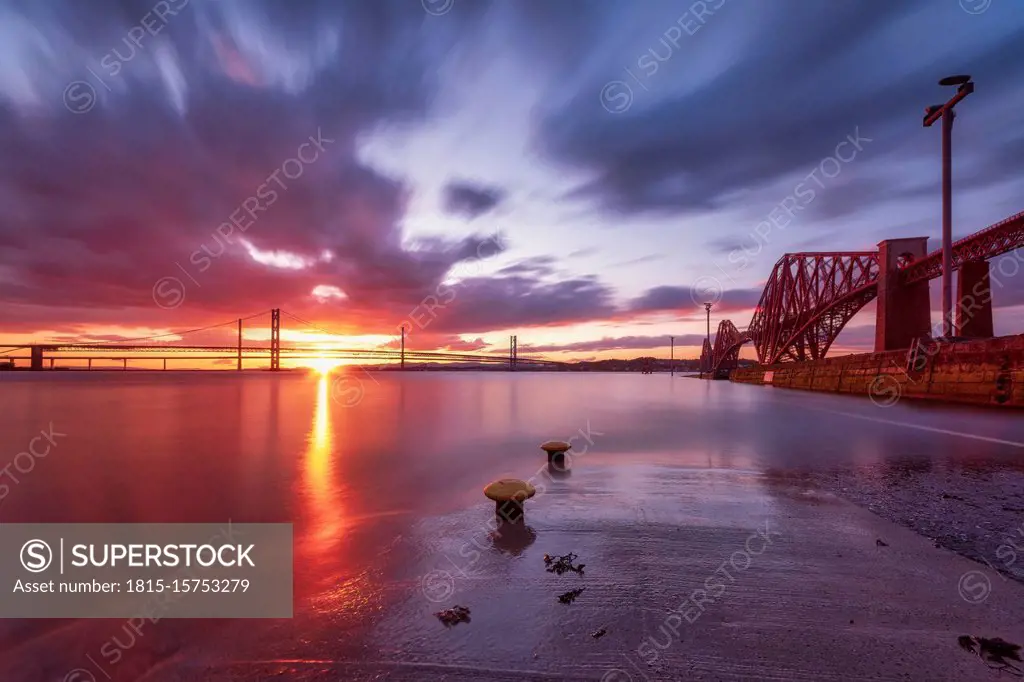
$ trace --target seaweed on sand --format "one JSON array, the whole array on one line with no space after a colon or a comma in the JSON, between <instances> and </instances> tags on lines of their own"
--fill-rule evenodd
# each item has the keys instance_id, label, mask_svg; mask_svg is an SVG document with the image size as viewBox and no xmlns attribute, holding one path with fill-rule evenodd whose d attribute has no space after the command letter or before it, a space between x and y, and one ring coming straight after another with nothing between
<instances>
[{"instance_id":1,"label":"seaweed on sand","mask_svg":"<svg viewBox=\"0 0 1024 682\"><path fill-rule=\"evenodd\" d=\"M561 603L567 604L571 604L586 588L579 588L567 592L559 596L558 599Z\"/></svg>"},{"instance_id":2,"label":"seaweed on sand","mask_svg":"<svg viewBox=\"0 0 1024 682\"><path fill-rule=\"evenodd\" d=\"M585 564L573 564L579 558L575 553L570 553L562 556L553 557L547 554L544 555L544 561L547 567L547 571L561 575L566 572L574 572L582 576Z\"/></svg>"},{"instance_id":3,"label":"seaweed on sand","mask_svg":"<svg viewBox=\"0 0 1024 682\"><path fill-rule=\"evenodd\" d=\"M986 664L990 668L1005 672L1017 677L1024 677L1024 670L1010 661L1023 662L1020 655L1021 645L1008 642L1000 638L987 638L967 635L963 635L958 638L958 644L965 650L980 657Z\"/></svg>"},{"instance_id":4,"label":"seaweed on sand","mask_svg":"<svg viewBox=\"0 0 1024 682\"><path fill-rule=\"evenodd\" d=\"M447 609L435 613L435 616L447 627L452 627L461 622L470 622L470 610L466 607L457 605L452 608Z\"/></svg>"}]
</instances>

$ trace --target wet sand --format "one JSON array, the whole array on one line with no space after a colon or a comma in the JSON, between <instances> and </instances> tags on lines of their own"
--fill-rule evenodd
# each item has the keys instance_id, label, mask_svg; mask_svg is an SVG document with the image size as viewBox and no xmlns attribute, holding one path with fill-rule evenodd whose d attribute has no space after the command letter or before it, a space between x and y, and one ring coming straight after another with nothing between
<instances>
[{"instance_id":1,"label":"wet sand","mask_svg":"<svg viewBox=\"0 0 1024 682\"><path fill-rule=\"evenodd\" d=\"M911 467L880 470L876 468L855 469L816 475L821 487L844 497L884 518L911 529L941 546L973 559L988 569L991 580L1015 579L1024 583L1024 474L1017 468L982 466L965 469L949 469L927 470Z\"/></svg>"},{"instance_id":2,"label":"wet sand","mask_svg":"<svg viewBox=\"0 0 1024 682\"><path fill-rule=\"evenodd\" d=\"M496 542L490 532L490 505L424 520L414 537L405 538L400 548L407 568L382 588L396 597L366 641L372 655L357 660L337 655L301 662L302 648L267 642L264 657L202 669L202 679L397 680L602 680L608 682L651 680L978 680L997 679L981 662L958 649L956 637L970 633L1024 641L1024 587L1014 582L993 584L990 597L976 602L963 596L962 579L979 565L833 495L751 471L714 471L589 461L527 503L528 534ZM584 575L547 573L542 555L571 552L585 564ZM431 614L458 603L471 609L471 621L446 628ZM559 604L557 595L579 586L586 589L572 605ZM144 679L190 680L185 662L171 675Z\"/></svg>"}]
</instances>

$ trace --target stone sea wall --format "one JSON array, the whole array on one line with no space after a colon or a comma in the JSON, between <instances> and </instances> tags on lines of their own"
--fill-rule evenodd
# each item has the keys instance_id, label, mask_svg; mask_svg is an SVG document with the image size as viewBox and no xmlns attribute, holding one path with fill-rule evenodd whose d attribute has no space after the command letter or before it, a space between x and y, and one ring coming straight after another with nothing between
<instances>
[{"instance_id":1,"label":"stone sea wall","mask_svg":"<svg viewBox=\"0 0 1024 682\"><path fill-rule=\"evenodd\" d=\"M878 404L889 405L902 397L1007 407L1024 407L1024 335L1018 335L950 344L941 344L921 349L914 358L906 350L841 356L810 362L781 364L734 370L729 377L732 381L798 389L865 395Z\"/></svg>"}]
</instances>

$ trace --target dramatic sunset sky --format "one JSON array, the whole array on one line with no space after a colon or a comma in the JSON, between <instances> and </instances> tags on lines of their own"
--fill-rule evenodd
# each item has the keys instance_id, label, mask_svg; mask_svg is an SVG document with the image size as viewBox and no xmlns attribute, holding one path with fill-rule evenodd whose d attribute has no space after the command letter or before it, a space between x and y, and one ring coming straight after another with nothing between
<instances>
[{"instance_id":1,"label":"dramatic sunset sky","mask_svg":"<svg viewBox=\"0 0 1024 682\"><path fill-rule=\"evenodd\" d=\"M3 0L0 5L0 340L135 337L214 324L278 306L363 345L392 343L402 322L412 325L411 348L503 351L515 333L521 350L560 359L668 355L668 334L677 334L677 357L697 357L704 329L703 299L716 300L712 328L725 316L744 329L774 263L785 251L870 250L882 238L927 235L936 249L940 232L940 131L921 127L924 107L951 96L936 81L955 72L972 74L978 90L960 106L954 133L955 235L965 235L1024 209L1024 7L1019 0L707 0L703 2L536 0L165 0ZM1024 332L1024 256L1012 255L995 293L997 334ZM873 305L840 336L836 351L871 347ZM792 216L780 227L778 207L788 200Z\"/></svg>"}]
</instances>

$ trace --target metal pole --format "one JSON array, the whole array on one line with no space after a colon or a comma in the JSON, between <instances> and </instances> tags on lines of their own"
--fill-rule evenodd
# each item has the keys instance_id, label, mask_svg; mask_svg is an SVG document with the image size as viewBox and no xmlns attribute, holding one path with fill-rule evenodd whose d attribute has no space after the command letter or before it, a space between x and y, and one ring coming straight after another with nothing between
<instances>
[{"instance_id":1,"label":"metal pole","mask_svg":"<svg viewBox=\"0 0 1024 682\"><path fill-rule=\"evenodd\" d=\"M237 370L240 371L242 370L242 319L238 319L238 329L237 362Z\"/></svg>"},{"instance_id":2,"label":"metal pole","mask_svg":"<svg viewBox=\"0 0 1024 682\"><path fill-rule=\"evenodd\" d=\"M710 343L710 312L713 304L710 302L705 302L704 306L705 306L707 321L707 328L706 332L707 346L710 351L711 346ZM707 359L707 369L710 370L712 363L712 359L709 355ZM701 367L701 376L703 377L705 368Z\"/></svg>"},{"instance_id":3,"label":"metal pole","mask_svg":"<svg viewBox=\"0 0 1024 682\"><path fill-rule=\"evenodd\" d=\"M705 303L705 307L707 315L707 340L710 345L710 312L712 307L712 303Z\"/></svg>"},{"instance_id":4,"label":"metal pole","mask_svg":"<svg viewBox=\"0 0 1024 682\"><path fill-rule=\"evenodd\" d=\"M954 334L954 327L952 298L952 244L951 135L955 114L954 108L957 103L974 92L975 87L969 75L955 75L944 78L939 81L940 86L958 85L957 94L942 105L934 105L926 107L923 125L928 128L941 118L942 124L942 189L943 207L942 252L942 300L943 336L950 339Z\"/></svg>"},{"instance_id":5,"label":"metal pole","mask_svg":"<svg viewBox=\"0 0 1024 682\"><path fill-rule=\"evenodd\" d=\"M674 377L674 336L670 336L670 341L671 345L670 352L670 375Z\"/></svg>"},{"instance_id":6,"label":"metal pole","mask_svg":"<svg viewBox=\"0 0 1024 682\"><path fill-rule=\"evenodd\" d=\"M404 324L401 327L401 369L404 370L405 368L405 329Z\"/></svg>"},{"instance_id":7,"label":"metal pole","mask_svg":"<svg viewBox=\"0 0 1024 682\"><path fill-rule=\"evenodd\" d=\"M943 213L942 240L942 299L943 333L948 339L954 335L953 326L952 299L952 246L951 177L951 135L955 112L951 106L944 110L942 118L942 174Z\"/></svg>"},{"instance_id":8,"label":"metal pole","mask_svg":"<svg viewBox=\"0 0 1024 682\"><path fill-rule=\"evenodd\" d=\"M280 367L280 309L272 309L271 314L271 350L270 367L271 371L279 371Z\"/></svg>"}]
</instances>

